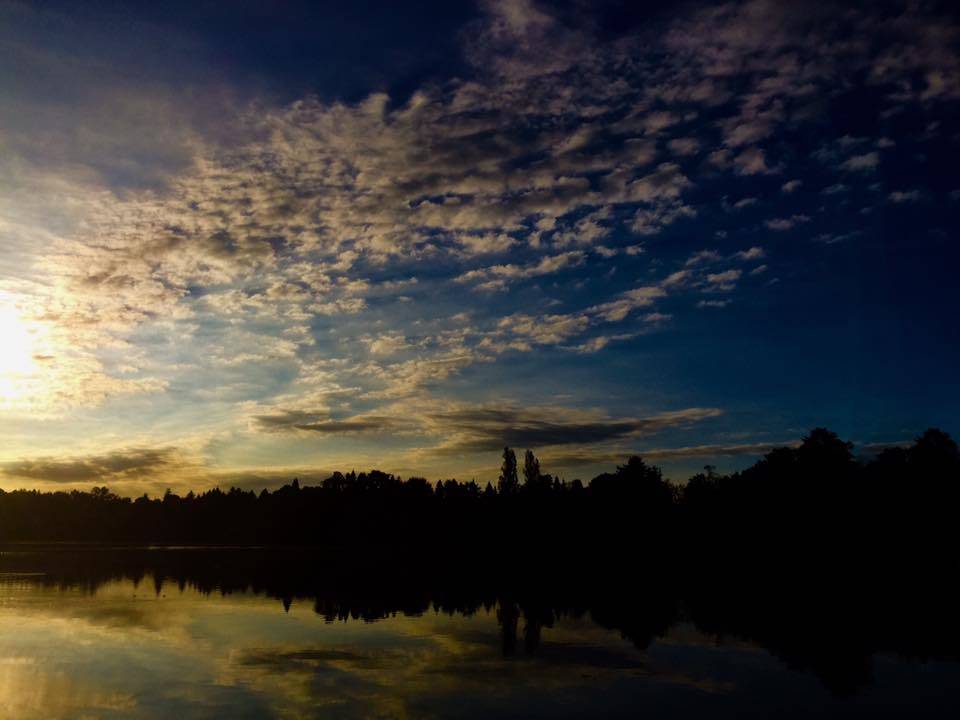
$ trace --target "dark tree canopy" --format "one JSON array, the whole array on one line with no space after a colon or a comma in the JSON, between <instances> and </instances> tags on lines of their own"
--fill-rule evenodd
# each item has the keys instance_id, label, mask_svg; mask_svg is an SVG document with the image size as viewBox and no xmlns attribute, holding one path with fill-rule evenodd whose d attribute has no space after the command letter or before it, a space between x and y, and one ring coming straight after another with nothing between
<instances>
[{"instance_id":1,"label":"dark tree canopy","mask_svg":"<svg viewBox=\"0 0 960 720\"><path fill-rule=\"evenodd\" d=\"M505 447L503 453L503 460L500 475L498 481L498 489L501 494L511 495L515 493L519 486L517 467L517 462L515 453L510 447Z\"/></svg>"},{"instance_id":2,"label":"dark tree canopy","mask_svg":"<svg viewBox=\"0 0 960 720\"><path fill-rule=\"evenodd\" d=\"M523 473L526 485L535 485L541 478L540 463L532 451L528 449L525 451Z\"/></svg>"},{"instance_id":3,"label":"dark tree canopy","mask_svg":"<svg viewBox=\"0 0 960 720\"><path fill-rule=\"evenodd\" d=\"M586 554L585 562L635 555L647 562L672 562L671 553L684 551L686 562L744 562L777 551L780 563L791 557L841 557L868 537L876 557L904 556L911 544L922 542L925 549L955 547L953 515L960 502L960 453L955 442L943 431L928 429L908 447L892 447L858 461L851 445L824 428L816 428L793 447L778 447L741 472L723 476L710 466L680 486L667 482L659 468L636 456L585 484L577 478L569 483L544 472L532 450L524 452L523 485L519 482L516 452L505 447L497 486L447 479L433 483L422 477L403 479L382 471L334 473L316 486L302 485L298 479L275 491L213 490L181 496L169 489L161 498L124 498L99 485L88 492L0 491L0 541L72 541L331 545L349 553L374 546L464 548L481 544L499 558L510 559L519 547L525 562L544 562L548 548L563 548L570 558Z\"/></svg>"}]
</instances>

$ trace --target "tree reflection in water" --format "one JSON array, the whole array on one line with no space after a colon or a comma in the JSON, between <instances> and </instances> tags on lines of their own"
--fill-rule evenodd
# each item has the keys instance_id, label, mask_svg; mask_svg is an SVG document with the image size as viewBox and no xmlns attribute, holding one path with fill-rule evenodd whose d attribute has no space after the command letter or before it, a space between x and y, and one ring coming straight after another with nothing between
<instances>
[{"instance_id":1,"label":"tree reflection in water","mask_svg":"<svg viewBox=\"0 0 960 720\"><path fill-rule=\"evenodd\" d=\"M93 594L104 585L123 578L160 596L168 585L217 596L249 592L277 599L287 612L294 603L308 602L326 622L350 620L372 622L395 616L417 616L432 612L470 616L480 611L493 612L499 624L503 657L536 657L543 628L551 628L560 619L588 619L627 638L641 650L682 623L690 623L700 632L718 640L735 639L756 644L783 661L791 669L812 671L834 695L848 696L871 683L872 658L888 652L918 661L960 659L960 626L956 612L956 592L944 578L916 577L903 587L862 584L861 578L832 573L813 582L800 571L771 572L765 577L700 573L693 578L670 567L633 568L629 575L598 562L588 571L563 570L555 563L509 572L501 562L468 566L430 562L323 553L315 549L277 548L192 548L166 549L20 546L0 553L0 573L47 587L72 588Z\"/></svg>"}]
</instances>

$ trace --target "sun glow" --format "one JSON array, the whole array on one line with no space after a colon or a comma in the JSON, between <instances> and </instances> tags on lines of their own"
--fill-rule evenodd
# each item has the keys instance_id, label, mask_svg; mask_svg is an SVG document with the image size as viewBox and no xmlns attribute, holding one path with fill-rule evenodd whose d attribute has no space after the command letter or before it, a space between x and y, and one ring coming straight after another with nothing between
<instances>
[{"instance_id":1,"label":"sun glow","mask_svg":"<svg viewBox=\"0 0 960 720\"><path fill-rule=\"evenodd\" d=\"M36 354L41 331L37 324L26 319L16 304L0 302L0 404L7 404L27 395L37 370Z\"/></svg>"}]
</instances>

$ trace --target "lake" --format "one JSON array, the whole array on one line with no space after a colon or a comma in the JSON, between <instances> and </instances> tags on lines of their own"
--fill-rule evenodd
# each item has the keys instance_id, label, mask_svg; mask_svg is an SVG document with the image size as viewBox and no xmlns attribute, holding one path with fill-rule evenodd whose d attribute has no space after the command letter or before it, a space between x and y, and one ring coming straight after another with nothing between
<instances>
[{"instance_id":1,"label":"lake","mask_svg":"<svg viewBox=\"0 0 960 720\"><path fill-rule=\"evenodd\" d=\"M314 585L265 568L259 551L193 549L59 549L13 548L0 553L0 715L6 718L301 718L762 717L863 716L960 717L960 663L949 657L911 659L895 652L849 654L849 643L838 638L839 650L825 643L820 658L707 628L682 600L675 605L641 590L633 599L540 598L534 603L504 592L472 593L461 585L451 593L406 587L402 578L391 578L392 590L382 590L340 574L311 571L320 577Z\"/></svg>"}]
</instances>

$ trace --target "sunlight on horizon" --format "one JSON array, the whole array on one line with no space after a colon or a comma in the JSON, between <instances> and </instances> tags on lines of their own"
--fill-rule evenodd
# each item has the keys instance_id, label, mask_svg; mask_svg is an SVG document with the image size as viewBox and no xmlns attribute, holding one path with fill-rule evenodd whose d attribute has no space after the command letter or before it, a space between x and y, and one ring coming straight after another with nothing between
<instances>
[{"instance_id":1,"label":"sunlight on horizon","mask_svg":"<svg viewBox=\"0 0 960 720\"><path fill-rule=\"evenodd\" d=\"M38 364L36 357L42 337L43 331L40 325L27 319L16 303L9 299L0 299L0 407L8 407L28 398L34 388L37 377Z\"/></svg>"}]
</instances>

